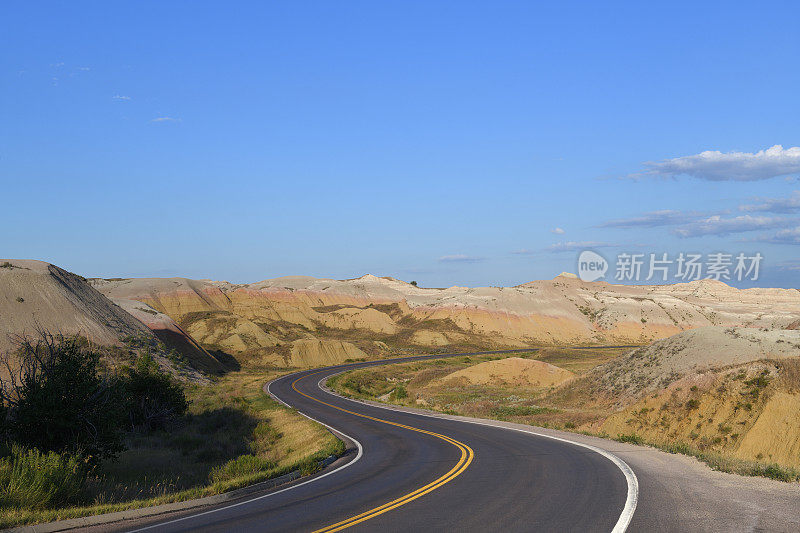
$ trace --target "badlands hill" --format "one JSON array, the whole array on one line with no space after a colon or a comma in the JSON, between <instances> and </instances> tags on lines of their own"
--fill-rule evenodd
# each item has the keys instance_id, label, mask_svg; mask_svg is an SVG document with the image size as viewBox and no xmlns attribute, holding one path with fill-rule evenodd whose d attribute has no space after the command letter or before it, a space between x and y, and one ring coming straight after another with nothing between
<instances>
[{"instance_id":1,"label":"badlands hill","mask_svg":"<svg viewBox=\"0 0 800 533\"><path fill-rule=\"evenodd\" d=\"M707 326L786 327L800 316L800 291L793 289L736 289L716 281L706 280L668 286L622 286L603 282L587 283L566 275L513 287L470 288L452 287L444 289L422 288L394 279L369 276L348 280L287 277L246 284L179 278L158 278L111 280L94 279L89 281L107 297L139 301L168 316L206 348L265 363L298 365L307 362L310 352L317 350L329 362L406 351L511 347L523 347L538 344L643 344L690 329Z\"/></svg>"},{"instance_id":2,"label":"badlands hill","mask_svg":"<svg viewBox=\"0 0 800 533\"><path fill-rule=\"evenodd\" d=\"M449 374L431 383L433 384L500 385L529 388L550 387L562 384L573 377L573 373L542 361L513 357L480 363Z\"/></svg>"},{"instance_id":3,"label":"badlands hill","mask_svg":"<svg viewBox=\"0 0 800 533\"><path fill-rule=\"evenodd\" d=\"M781 359L800 356L800 330L766 330L751 328L703 327L681 333L634 350L619 358L598 367L585 377L599 389L613 396L625 399L634 399L663 388L685 375L702 373L711 369L740 365L764 359Z\"/></svg>"},{"instance_id":4,"label":"badlands hill","mask_svg":"<svg viewBox=\"0 0 800 533\"><path fill-rule=\"evenodd\" d=\"M67 334L80 333L94 342L107 345L117 344L123 336L149 335L150 331L143 324L115 305L93 288L81 277L45 262L30 260L0 260L0 333L0 350L5 351L13 346L7 334L34 334L38 326L49 331Z\"/></svg>"},{"instance_id":5,"label":"badlands hill","mask_svg":"<svg viewBox=\"0 0 800 533\"><path fill-rule=\"evenodd\" d=\"M677 443L698 449L743 459L778 463L785 466L800 467L800 330L761 330L753 328L700 328L654 343L601 366L564 387L560 392L563 398L583 398L587 404L597 406L611 399L618 410L597 427L586 427L582 429L599 430L613 436L635 434L651 442L673 445Z\"/></svg>"},{"instance_id":6,"label":"badlands hill","mask_svg":"<svg viewBox=\"0 0 800 533\"><path fill-rule=\"evenodd\" d=\"M95 289L82 277L45 262L32 260L0 260L0 353L15 349L12 335L35 335L38 329L67 335L78 334L97 344L105 346L123 346L123 339L135 339L137 345L160 346L152 331L154 322L159 321L162 329L176 329L174 338L162 338L167 349L173 348L196 368L209 371L221 369L221 365L200 346L189 346L193 341L180 335L180 329L168 316L160 314L139 302L111 301ZM167 366L172 366L162 356L160 362Z\"/></svg>"}]
</instances>

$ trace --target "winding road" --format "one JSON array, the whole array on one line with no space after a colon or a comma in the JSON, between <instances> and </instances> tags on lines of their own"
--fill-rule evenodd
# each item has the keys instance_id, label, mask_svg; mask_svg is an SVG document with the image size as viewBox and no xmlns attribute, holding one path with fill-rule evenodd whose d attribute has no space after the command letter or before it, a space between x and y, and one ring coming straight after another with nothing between
<instances>
[{"instance_id":1,"label":"winding road","mask_svg":"<svg viewBox=\"0 0 800 533\"><path fill-rule=\"evenodd\" d=\"M270 383L268 392L280 401L338 432L350 444L349 458L317 477L244 501L153 524L142 529L164 531L310 531L319 532L352 531L602 531L625 531L634 512L637 494L636 477L624 462L599 448L525 431L445 419L370 405L340 397L322 388L327 378L343 371L375 365L444 357L440 355L403 358L330 367L291 374Z\"/></svg>"}]
</instances>

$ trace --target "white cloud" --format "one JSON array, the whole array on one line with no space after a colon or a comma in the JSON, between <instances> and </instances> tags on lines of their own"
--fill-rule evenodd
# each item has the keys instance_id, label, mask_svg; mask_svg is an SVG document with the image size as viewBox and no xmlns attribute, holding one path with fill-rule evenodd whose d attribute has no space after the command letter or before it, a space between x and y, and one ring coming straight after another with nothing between
<instances>
[{"instance_id":1,"label":"white cloud","mask_svg":"<svg viewBox=\"0 0 800 533\"><path fill-rule=\"evenodd\" d=\"M740 205L739 210L747 212L766 212L787 214L788 213L794 213L800 211L800 191L796 190L789 197L775 198L757 198L752 200L758 202L757 204Z\"/></svg>"},{"instance_id":2,"label":"white cloud","mask_svg":"<svg viewBox=\"0 0 800 533\"><path fill-rule=\"evenodd\" d=\"M685 175L712 181L755 181L793 174L800 173L800 147L793 147L785 149L780 145L775 145L770 148L753 153L743 152L735 152L705 151L698 154L657 161L652 161L643 163L647 170L630 176L635 177L651 176L674 177Z\"/></svg>"},{"instance_id":3,"label":"white cloud","mask_svg":"<svg viewBox=\"0 0 800 533\"><path fill-rule=\"evenodd\" d=\"M763 236L758 239L758 241L776 244L781 244L800 245L800 226L796 226L790 228L782 229L772 236Z\"/></svg>"},{"instance_id":4,"label":"white cloud","mask_svg":"<svg viewBox=\"0 0 800 533\"><path fill-rule=\"evenodd\" d=\"M166 117L158 117L151 120L151 122L178 122L182 119L165 116Z\"/></svg>"},{"instance_id":5,"label":"white cloud","mask_svg":"<svg viewBox=\"0 0 800 533\"><path fill-rule=\"evenodd\" d=\"M441 256L438 260L439 262L450 263L474 263L479 262L484 260L484 258L475 256L470 256L463 254L454 254L452 255L447 255Z\"/></svg>"},{"instance_id":6,"label":"white cloud","mask_svg":"<svg viewBox=\"0 0 800 533\"><path fill-rule=\"evenodd\" d=\"M653 227L675 225L688 223L702 218L706 214L695 212L686 212L674 210L660 210L658 211L649 212L637 217L625 218L612 220L602 223L597 227L606 228L622 228Z\"/></svg>"},{"instance_id":7,"label":"white cloud","mask_svg":"<svg viewBox=\"0 0 800 533\"><path fill-rule=\"evenodd\" d=\"M675 229L673 233L681 238L709 235L723 236L728 234L768 229L783 228L799 223L797 220L778 217L770 217L745 215L728 218L724 218L716 215L703 220L691 223Z\"/></svg>"},{"instance_id":8,"label":"white cloud","mask_svg":"<svg viewBox=\"0 0 800 533\"><path fill-rule=\"evenodd\" d=\"M589 241L567 241L565 242L561 242L548 246L546 250L550 252L569 252L595 248L604 248L617 246L617 245L605 242Z\"/></svg>"},{"instance_id":9,"label":"white cloud","mask_svg":"<svg viewBox=\"0 0 800 533\"><path fill-rule=\"evenodd\" d=\"M115 100L127 101L131 100L131 97L117 94L111 98Z\"/></svg>"},{"instance_id":10,"label":"white cloud","mask_svg":"<svg viewBox=\"0 0 800 533\"><path fill-rule=\"evenodd\" d=\"M552 228L551 233L558 235L562 235L566 233L565 230L559 227L557 227L553 229Z\"/></svg>"}]
</instances>

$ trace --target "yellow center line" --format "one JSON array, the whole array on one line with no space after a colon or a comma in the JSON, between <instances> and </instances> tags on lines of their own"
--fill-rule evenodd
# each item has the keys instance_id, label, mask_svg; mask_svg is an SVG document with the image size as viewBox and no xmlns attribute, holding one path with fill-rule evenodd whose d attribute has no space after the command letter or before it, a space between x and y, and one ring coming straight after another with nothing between
<instances>
[{"instance_id":1,"label":"yellow center line","mask_svg":"<svg viewBox=\"0 0 800 533\"><path fill-rule=\"evenodd\" d=\"M324 372L324 370L303 376L293 381L291 386L294 391L309 399L335 409L360 417L429 435L444 440L458 448L461 452L460 458L456 465L445 474L433 481L403 496L375 508L315 531L312 533L331 533L342 530L406 504L436 489L458 477L471 463L474 457L474 452L469 446L445 435L359 413L342 408L323 401L304 393L297 388L296 384L302 379Z\"/></svg>"}]
</instances>

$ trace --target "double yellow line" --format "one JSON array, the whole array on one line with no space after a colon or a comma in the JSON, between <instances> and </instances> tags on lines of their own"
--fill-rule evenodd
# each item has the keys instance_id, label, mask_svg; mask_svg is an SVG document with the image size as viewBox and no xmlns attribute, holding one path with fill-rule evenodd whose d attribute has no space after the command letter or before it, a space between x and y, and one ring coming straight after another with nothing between
<instances>
[{"instance_id":1,"label":"double yellow line","mask_svg":"<svg viewBox=\"0 0 800 533\"><path fill-rule=\"evenodd\" d=\"M362 414L339 407L323 401L306 394L299 390L295 385L301 380L324 371L320 371L303 376L293 381L291 386L294 391L309 399L335 409L360 417L421 433L427 434L446 441L459 449L461 453L460 459L454 467L441 477L416 490L380 506L318 530L312 533L331 533L339 531L370 519L408 503L434 490L451 481L461 474L471 463L474 457L474 452L470 447L448 436L402 424Z\"/></svg>"}]
</instances>

